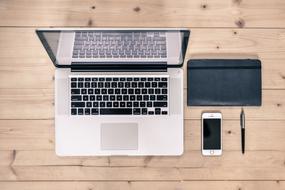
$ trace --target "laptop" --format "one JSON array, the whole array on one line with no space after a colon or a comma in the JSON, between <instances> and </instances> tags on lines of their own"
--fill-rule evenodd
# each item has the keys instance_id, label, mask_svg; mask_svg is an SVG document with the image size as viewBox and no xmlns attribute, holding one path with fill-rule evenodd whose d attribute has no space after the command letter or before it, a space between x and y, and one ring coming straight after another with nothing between
<instances>
[{"instance_id":1,"label":"laptop","mask_svg":"<svg viewBox=\"0 0 285 190\"><path fill-rule=\"evenodd\" d=\"M189 38L190 31L182 28L82 28L50 28L48 29L37 29L36 32L55 67L55 146L56 154L60 156L98 156L121 155L181 155L183 151L183 72L182 67Z\"/></svg>"}]
</instances>

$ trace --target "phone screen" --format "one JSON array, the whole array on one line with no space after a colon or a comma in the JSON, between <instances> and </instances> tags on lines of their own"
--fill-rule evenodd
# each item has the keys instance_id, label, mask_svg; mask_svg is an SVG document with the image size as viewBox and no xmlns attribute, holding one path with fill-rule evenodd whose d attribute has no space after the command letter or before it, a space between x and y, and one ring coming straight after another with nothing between
<instances>
[{"instance_id":1,"label":"phone screen","mask_svg":"<svg viewBox=\"0 0 285 190\"><path fill-rule=\"evenodd\" d=\"M221 119L203 119L203 149L209 150L220 149L221 149Z\"/></svg>"}]
</instances>

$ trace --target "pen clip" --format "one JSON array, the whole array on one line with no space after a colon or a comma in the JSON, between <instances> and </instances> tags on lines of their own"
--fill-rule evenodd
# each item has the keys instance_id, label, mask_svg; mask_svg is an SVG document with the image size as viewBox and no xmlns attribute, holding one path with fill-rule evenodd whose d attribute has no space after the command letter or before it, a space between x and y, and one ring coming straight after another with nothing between
<instances>
[{"instance_id":1,"label":"pen clip","mask_svg":"<svg viewBox=\"0 0 285 190\"><path fill-rule=\"evenodd\" d=\"M244 111L242 107L240 115L240 125L243 129L243 121L244 117L243 119L244 115Z\"/></svg>"}]
</instances>

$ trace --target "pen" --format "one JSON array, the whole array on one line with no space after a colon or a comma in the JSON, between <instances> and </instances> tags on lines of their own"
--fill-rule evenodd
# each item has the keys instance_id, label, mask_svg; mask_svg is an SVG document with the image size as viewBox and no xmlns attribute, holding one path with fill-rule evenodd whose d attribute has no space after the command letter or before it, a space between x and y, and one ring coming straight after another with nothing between
<instances>
[{"instance_id":1,"label":"pen","mask_svg":"<svg viewBox=\"0 0 285 190\"><path fill-rule=\"evenodd\" d=\"M242 154L244 154L245 150L245 116L243 108L242 108L240 116L241 133L241 142Z\"/></svg>"}]
</instances>

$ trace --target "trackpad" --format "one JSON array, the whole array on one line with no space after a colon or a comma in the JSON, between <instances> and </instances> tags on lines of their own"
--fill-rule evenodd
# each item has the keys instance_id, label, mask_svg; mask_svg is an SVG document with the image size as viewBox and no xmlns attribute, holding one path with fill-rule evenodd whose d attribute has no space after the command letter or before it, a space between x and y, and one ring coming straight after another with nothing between
<instances>
[{"instance_id":1,"label":"trackpad","mask_svg":"<svg viewBox=\"0 0 285 190\"><path fill-rule=\"evenodd\" d=\"M138 124L136 123L102 123L101 126L101 149L104 150L134 150L138 149Z\"/></svg>"}]
</instances>

